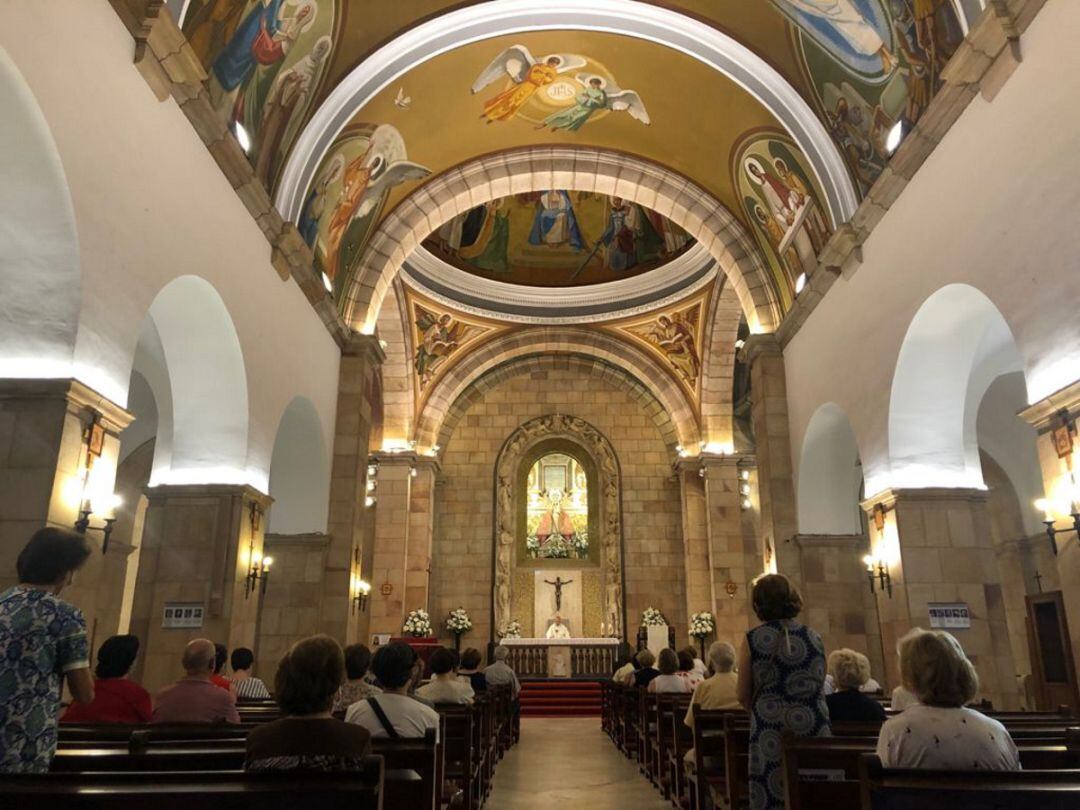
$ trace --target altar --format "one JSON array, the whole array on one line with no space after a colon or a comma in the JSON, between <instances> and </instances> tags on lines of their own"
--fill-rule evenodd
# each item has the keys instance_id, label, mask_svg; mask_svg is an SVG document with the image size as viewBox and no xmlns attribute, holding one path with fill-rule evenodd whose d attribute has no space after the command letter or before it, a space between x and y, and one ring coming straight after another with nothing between
<instances>
[{"instance_id":1,"label":"altar","mask_svg":"<svg viewBox=\"0 0 1080 810\"><path fill-rule=\"evenodd\" d=\"M619 638L580 638L558 639L524 638L503 638L501 644L510 650L508 663L521 678L574 678L611 677L621 642Z\"/></svg>"}]
</instances>

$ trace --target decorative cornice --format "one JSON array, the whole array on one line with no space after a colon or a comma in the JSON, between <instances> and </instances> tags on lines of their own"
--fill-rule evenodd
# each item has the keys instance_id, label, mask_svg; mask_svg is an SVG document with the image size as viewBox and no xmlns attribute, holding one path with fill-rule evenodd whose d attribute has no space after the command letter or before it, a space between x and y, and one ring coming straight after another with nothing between
<instances>
[{"instance_id":1,"label":"decorative cornice","mask_svg":"<svg viewBox=\"0 0 1080 810\"><path fill-rule=\"evenodd\" d=\"M190 500L222 498L239 498L255 502L265 511L275 502L273 498L246 484L186 484L178 485L162 484L145 487L143 491L152 505L159 505L174 499Z\"/></svg>"},{"instance_id":2,"label":"decorative cornice","mask_svg":"<svg viewBox=\"0 0 1080 810\"><path fill-rule=\"evenodd\" d=\"M1044 433L1050 430L1054 425L1055 418L1064 409L1075 416L1080 409L1080 379L1051 394L1021 411L1017 414L1032 426L1040 433Z\"/></svg>"},{"instance_id":3,"label":"decorative cornice","mask_svg":"<svg viewBox=\"0 0 1080 810\"><path fill-rule=\"evenodd\" d=\"M89 410L101 418L108 432L118 433L128 426L135 418L132 414L114 402L78 380L71 378L49 379L27 378L0 378L0 400L21 399L64 399L75 408Z\"/></svg>"},{"instance_id":4,"label":"decorative cornice","mask_svg":"<svg viewBox=\"0 0 1080 810\"><path fill-rule=\"evenodd\" d=\"M988 501L989 491L985 489L967 488L930 487L928 488L917 488L885 489L860 502L861 509L870 514L878 504L889 510L899 505L934 502L965 501L974 503Z\"/></svg>"},{"instance_id":5,"label":"decorative cornice","mask_svg":"<svg viewBox=\"0 0 1080 810\"><path fill-rule=\"evenodd\" d=\"M792 539L800 549L826 548L839 548L854 551L869 549L869 539L864 535L833 535L795 534Z\"/></svg>"},{"instance_id":6,"label":"decorative cornice","mask_svg":"<svg viewBox=\"0 0 1080 810\"><path fill-rule=\"evenodd\" d=\"M358 357L380 365L386 360L386 352L377 336L363 334L349 329L348 337L341 346L342 356L347 357Z\"/></svg>"},{"instance_id":7,"label":"decorative cornice","mask_svg":"<svg viewBox=\"0 0 1080 810\"><path fill-rule=\"evenodd\" d=\"M746 340L741 350L742 360L751 367L758 357L765 356L782 357L782 346L776 333L752 334Z\"/></svg>"}]
</instances>

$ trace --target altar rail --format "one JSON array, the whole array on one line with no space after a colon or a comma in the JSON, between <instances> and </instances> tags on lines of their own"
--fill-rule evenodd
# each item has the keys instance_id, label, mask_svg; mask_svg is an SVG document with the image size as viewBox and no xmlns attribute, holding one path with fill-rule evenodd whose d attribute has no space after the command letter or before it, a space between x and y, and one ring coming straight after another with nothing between
<instances>
[{"instance_id":1,"label":"altar rail","mask_svg":"<svg viewBox=\"0 0 1080 810\"><path fill-rule=\"evenodd\" d=\"M610 677L615 668L615 662L621 640L602 638L597 639L573 639L555 640L533 639L504 639L502 643L509 649L509 664L520 677L531 678L550 678L548 650L553 647L569 648L571 677Z\"/></svg>"}]
</instances>

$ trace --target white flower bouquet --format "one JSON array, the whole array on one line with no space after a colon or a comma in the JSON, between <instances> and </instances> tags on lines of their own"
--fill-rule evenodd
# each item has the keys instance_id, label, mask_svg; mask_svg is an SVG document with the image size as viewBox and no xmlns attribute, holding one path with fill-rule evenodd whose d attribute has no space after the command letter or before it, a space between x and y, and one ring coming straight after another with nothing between
<instances>
[{"instance_id":1,"label":"white flower bouquet","mask_svg":"<svg viewBox=\"0 0 1080 810\"><path fill-rule=\"evenodd\" d=\"M709 637L715 630L715 620L711 612L705 611L694 614L690 619L689 636L700 640Z\"/></svg>"},{"instance_id":2,"label":"white flower bouquet","mask_svg":"<svg viewBox=\"0 0 1080 810\"><path fill-rule=\"evenodd\" d=\"M641 624L646 627L667 625L667 622L662 613L658 609L651 607L647 607L642 614Z\"/></svg>"},{"instance_id":3,"label":"white flower bouquet","mask_svg":"<svg viewBox=\"0 0 1080 810\"><path fill-rule=\"evenodd\" d=\"M521 637L522 628L518 620L512 619L505 624L500 634L502 638L507 638L516 639Z\"/></svg>"},{"instance_id":4,"label":"white flower bouquet","mask_svg":"<svg viewBox=\"0 0 1080 810\"><path fill-rule=\"evenodd\" d=\"M429 614L424 609L417 609L410 612L407 617L403 627L403 633L408 636L415 637L428 637L432 635L433 630Z\"/></svg>"},{"instance_id":5,"label":"white flower bouquet","mask_svg":"<svg viewBox=\"0 0 1080 810\"><path fill-rule=\"evenodd\" d=\"M452 633L456 635L461 635L472 629L473 624L464 607L460 607L451 611L448 616L446 622L446 628Z\"/></svg>"}]
</instances>

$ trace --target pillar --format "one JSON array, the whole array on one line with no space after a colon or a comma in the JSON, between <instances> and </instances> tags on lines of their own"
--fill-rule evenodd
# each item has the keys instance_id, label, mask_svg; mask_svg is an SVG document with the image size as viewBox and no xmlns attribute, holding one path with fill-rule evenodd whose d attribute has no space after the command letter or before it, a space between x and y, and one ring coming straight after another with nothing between
<instances>
[{"instance_id":1,"label":"pillar","mask_svg":"<svg viewBox=\"0 0 1080 810\"><path fill-rule=\"evenodd\" d=\"M354 333L341 353L328 523L329 540L325 556L318 624L318 630L348 644L365 639L367 614L352 609L354 582L359 576L372 581L361 568L366 552L365 538L370 529L371 512L365 506L367 491L367 474L373 422L377 407L379 373L385 354L376 337Z\"/></svg>"},{"instance_id":2,"label":"pillar","mask_svg":"<svg viewBox=\"0 0 1080 810\"><path fill-rule=\"evenodd\" d=\"M675 464L675 472L680 486L684 556L684 573L687 621L693 614L704 611L715 612L715 602L708 520L708 513L703 468L697 459L683 459Z\"/></svg>"},{"instance_id":3,"label":"pillar","mask_svg":"<svg viewBox=\"0 0 1080 810\"><path fill-rule=\"evenodd\" d=\"M790 577L797 585L801 583L798 548L793 542L797 529L792 460L784 362L779 342L774 334L750 335L744 347L745 359L750 368L751 419L754 432L761 544L766 569L779 571Z\"/></svg>"},{"instance_id":4,"label":"pillar","mask_svg":"<svg viewBox=\"0 0 1080 810\"><path fill-rule=\"evenodd\" d=\"M951 630L975 665L980 677L980 696L990 699L998 710L1019 709L1019 693L1002 588L992 541L986 490L931 488L919 489L885 490L862 503L870 518L871 556L884 562L892 579L892 596L878 588L876 594L886 674L889 687L900 684L895 643L913 627L930 628L929 607L930 603L964 603L971 615L971 628ZM883 526L879 530L874 521L874 508L879 506L885 510Z\"/></svg>"},{"instance_id":5,"label":"pillar","mask_svg":"<svg viewBox=\"0 0 1080 810\"><path fill-rule=\"evenodd\" d=\"M432 457L418 457L414 465L411 481L409 505L409 530L406 560L405 593L406 606L421 606L430 611L430 583L432 563L433 541L435 529L435 491L439 468L438 461Z\"/></svg>"},{"instance_id":6,"label":"pillar","mask_svg":"<svg viewBox=\"0 0 1080 810\"><path fill-rule=\"evenodd\" d=\"M264 516L272 499L247 485L197 484L148 487L145 492L148 498L132 612L130 632L140 637L143 649L137 664L137 677L151 692L181 676L180 659L183 648L191 638L205 637L230 647L255 647L263 582L248 582L251 566L263 557ZM169 603L202 608L204 616L201 627L173 628L163 626L164 610ZM274 575L272 566L265 586L272 588Z\"/></svg>"},{"instance_id":7,"label":"pillar","mask_svg":"<svg viewBox=\"0 0 1080 810\"><path fill-rule=\"evenodd\" d=\"M133 417L121 407L74 379L0 379L0 509L0 590L16 583L16 558L33 532L45 526L73 529L82 503L88 497L105 514L113 514L109 498L113 494L120 444L119 435ZM123 544L113 542L105 553L102 532L91 530L86 534L93 553L63 595L83 611L92 645L115 633L119 619L119 595L123 592L127 554ZM91 526L103 526L102 514L91 514ZM90 451L91 433L94 439L94 452Z\"/></svg>"}]
</instances>

